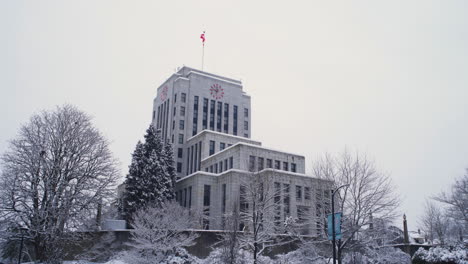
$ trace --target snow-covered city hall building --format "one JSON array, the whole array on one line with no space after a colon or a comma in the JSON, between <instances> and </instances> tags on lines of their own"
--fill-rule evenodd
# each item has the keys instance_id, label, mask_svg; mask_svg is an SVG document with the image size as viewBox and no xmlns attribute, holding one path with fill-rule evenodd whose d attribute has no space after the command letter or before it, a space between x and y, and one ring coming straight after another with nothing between
<instances>
[{"instance_id":1,"label":"snow-covered city hall building","mask_svg":"<svg viewBox=\"0 0 468 264\"><path fill-rule=\"evenodd\" d=\"M305 157L300 155L271 149L262 146L261 142L251 139L251 120L252 112L250 96L244 91L241 81L209 73L184 66L158 87L156 97L153 102L152 122L155 127L161 130L163 139L173 144L175 163L177 173L176 194L177 199L182 206L204 213L210 218L205 224L205 229L216 230L222 229L222 216L232 210L234 203L240 202L241 182L248 177L267 176L279 191L277 201L281 201L281 207L276 206L275 221L282 221L289 216L300 218L300 212L309 212L312 216L322 206L317 201L321 197L330 195L329 190L324 190L324 181L305 174ZM311 223L310 228L314 227L316 223Z\"/></svg>"}]
</instances>

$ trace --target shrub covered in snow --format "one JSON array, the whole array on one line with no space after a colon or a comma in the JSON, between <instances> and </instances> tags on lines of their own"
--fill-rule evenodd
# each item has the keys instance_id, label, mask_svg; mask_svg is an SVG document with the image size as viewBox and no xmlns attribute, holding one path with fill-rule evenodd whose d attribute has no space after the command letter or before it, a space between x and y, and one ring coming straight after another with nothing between
<instances>
[{"instance_id":1,"label":"shrub covered in snow","mask_svg":"<svg viewBox=\"0 0 468 264\"><path fill-rule=\"evenodd\" d=\"M413 263L420 264L468 264L468 244L455 244L457 245L452 245L433 247L427 250L420 248L416 252L413 257Z\"/></svg>"},{"instance_id":2,"label":"shrub covered in snow","mask_svg":"<svg viewBox=\"0 0 468 264\"><path fill-rule=\"evenodd\" d=\"M362 264L407 264L411 263L411 257L407 254L400 250L392 247L378 248L372 248L368 247L362 252L355 252L344 254L343 260L343 264L359 263Z\"/></svg>"}]
</instances>

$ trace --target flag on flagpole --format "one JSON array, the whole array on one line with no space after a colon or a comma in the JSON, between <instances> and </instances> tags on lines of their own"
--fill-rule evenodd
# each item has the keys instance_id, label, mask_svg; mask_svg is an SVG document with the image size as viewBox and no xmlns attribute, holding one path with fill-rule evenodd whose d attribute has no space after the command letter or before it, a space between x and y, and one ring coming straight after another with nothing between
<instances>
[{"instance_id":1,"label":"flag on flagpole","mask_svg":"<svg viewBox=\"0 0 468 264\"><path fill-rule=\"evenodd\" d=\"M205 42L205 32L204 30L200 37L202 40L203 46Z\"/></svg>"}]
</instances>

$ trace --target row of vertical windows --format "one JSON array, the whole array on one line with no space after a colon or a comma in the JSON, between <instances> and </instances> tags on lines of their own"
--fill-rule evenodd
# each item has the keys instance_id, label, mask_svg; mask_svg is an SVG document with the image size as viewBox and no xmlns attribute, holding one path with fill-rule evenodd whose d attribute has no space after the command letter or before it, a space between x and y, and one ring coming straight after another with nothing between
<instances>
[{"instance_id":1,"label":"row of vertical windows","mask_svg":"<svg viewBox=\"0 0 468 264\"><path fill-rule=\"evenodd\" d=\"M210 114L209 121L209 129L215 131L221 132L228 133L229 129L229 104L224 103L224 110L222 102L217 102L214 100L210 100L206 98L203 98L203 105L202 109L203 113L202 118L202 130L208 129L208 109ZM234 135L237 135L237 106L234 106ZM194 106L194 119L195 121L195 113L198 117L198 96L196 96L197 106ZM224 114L224 123L221 121ZM215 113L216 115L216 126L215 123ZM195 135L196 133L194 128L194 130ZM196 108L196 114L195 112Z\"/></svg>"},{"instance_id":2,"label":"row of vertical windows","mask_svg":"<svg viewBox=\"0 0 468 264\"><path fill-rule=\"evenodd\" d=\"M187 173L188 175L200 170L201 158L201 154L202 142L200 141L187 149Z\"/></svg>"},{"instance_id":3,"label":"row of vertical windows","mask_svg":"<svg viewBox=\"0 0 468 264\"><path fill-rule=\"evenodd\" d=\"M210 167L206 167L205 170L206 172L215 173L221 173L228 170L233 168L233 158L232 156L228 158L227 158L209 166Z\"/></svg>"},{"instance_id":4,"label":"row of vertical windows","mask_svg":"<svg viewBox=\"0 0 468 264\"><path fill-rule=\"evenodd\" d=\"M248 170L252 172L259 171L263 170L265 168L264 165L264 158L262 157L258 157L251 155L249 157L249 166ZM281 161L277 160L273 161L275 166L274 168L278 170L282 169L281 168ZM272 165L273 160L271 159L266 159L266 168L273 168ZM285 171L289 171L289 163L287 162L283 162L283 170ZM297 172L296 169L296 165L295 163L291 163L291 172Z\"/></svg>"}]
</instances>

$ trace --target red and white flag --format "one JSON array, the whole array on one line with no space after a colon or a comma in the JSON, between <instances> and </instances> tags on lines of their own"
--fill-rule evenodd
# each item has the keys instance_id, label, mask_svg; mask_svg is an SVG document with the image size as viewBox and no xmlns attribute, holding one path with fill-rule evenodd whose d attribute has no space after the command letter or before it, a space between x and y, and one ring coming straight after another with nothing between
<instances>
[{"instance_id":1,"label":"red and white flag","mask_svg":"<svg viewBox=\"0 0 468 264\"><path fill-rule=\"evenodd\" d=\"M205 32L204 30L200 37L202 40L203 46L205 42Z\"/></svg>"}]
</instances>

